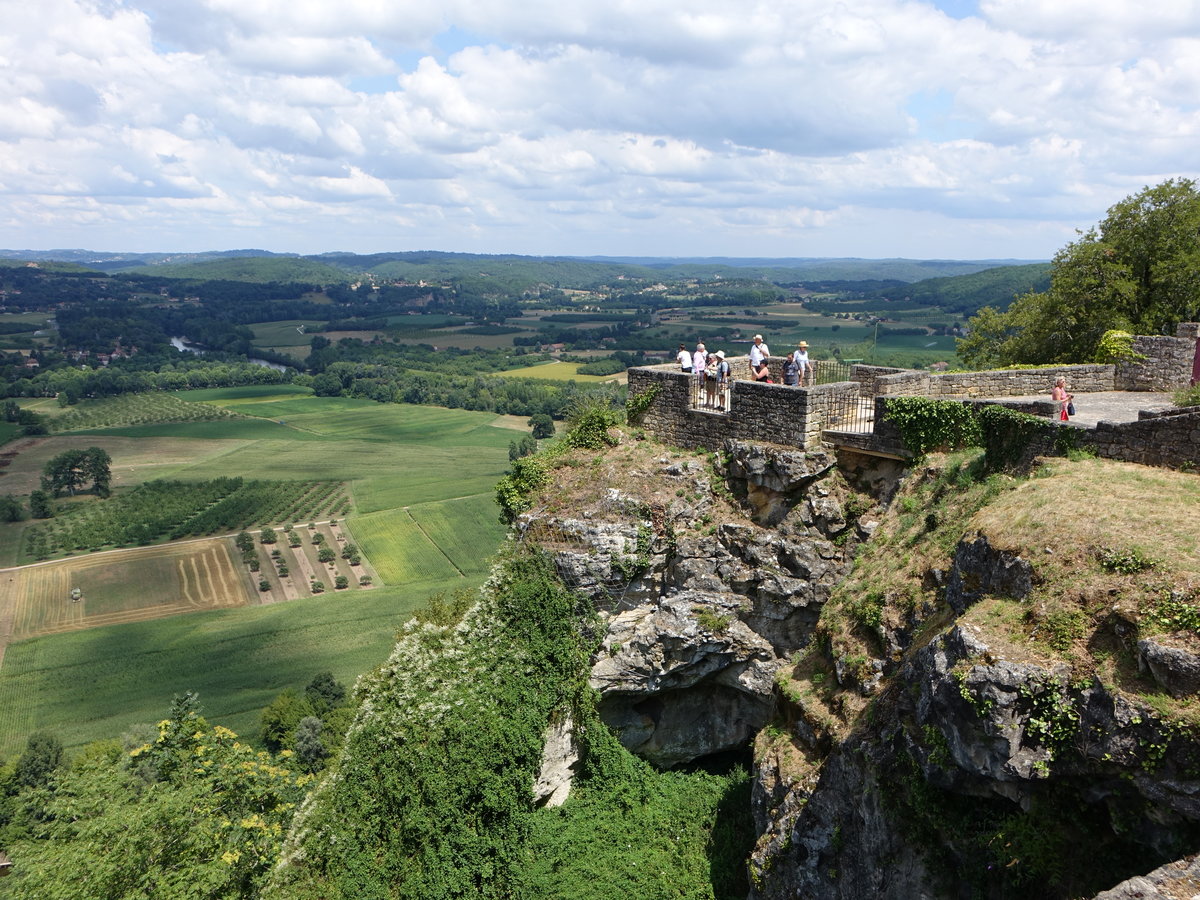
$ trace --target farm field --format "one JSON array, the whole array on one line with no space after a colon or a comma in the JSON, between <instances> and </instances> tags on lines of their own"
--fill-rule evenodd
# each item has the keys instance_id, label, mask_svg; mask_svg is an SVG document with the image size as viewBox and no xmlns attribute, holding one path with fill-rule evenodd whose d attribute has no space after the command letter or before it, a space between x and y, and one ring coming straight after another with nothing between
<instances>
[{"instance_id":1,"label":"farm field","mask_svg":"<svg viewBox=\"0 0 1200 900\"><path fill-rule=\"evenodd\" d=\"M248 326L254 333L254 345L262 347L281 348L302 346L308 348L314 333L306 333L307 329L324 326L322 322L311 320L286 320L260 323L252 323Z\"/></svg>"},{"instance_id":2,"label":"farm field","mask_svg":"<svg viewBox=\"0 0 1200 900\"><path fill-rule=\"evenodd\" d=\"M448 556L423 530L407 509L397 509L354 518L348 527L386 585L425 580L450 580L462 577L463 573Z\"/></svg>"},{"instance_id":3,"label":"farm field","mask_svg":"<svg viewBox=\"0 0 1200 900\"><path fill-rule=\"evenodd\" d=\"M190 689L199 693L204 715L255 742L260 711L285 687L301 687L316 673L327 669L348 685L361 673L383 662L392 648L396 630L429 595L449 586L437 581L363 591L328 593L285 603L208 612L34 638L9 645L0 673L0 757L11 757L23 747L26 736L38 728L55 732L69 748L91 741L119 736L133 724L159 722L174 696ZM452 586L477 586L483 578L456 580Z\"/></svg>"},{"instance_id":4,"label":"farm field","mask_svg":"<svg viewBox=\"0 0 1200 900\"><path fill-rule=\"evenodd\" d=\"M452 347L465 350L481 349L488 350L511 348L514 334L494 335L483 335L449 330L436 332L422 331L410 332L390 330L389 332L397 343L410 344L428 344L441 348Z\"/></svg>"},{"instance_id":5,"label":"farm field","mask_svg":"<svg viewBox=\"0 0 1200 900\"><path fill-rule=\"evenodd\" d=\"M145 394L126 394L94 401L70 409L51 420L51 427L57 432L109 427L171 422L211 421L233 418L240 415L233 410L213 405L182 400L168 393L149 393Z\"/></svg>"},{"instance_id":6,"label":"farm field","mask_svg":"<svg viewBox=\"0 0 1200 900\"><path fill-rule=\"evenodd\" d=\"M0 589L12 617L11 640L17 640L49 634L162 617L193 611L248 605L253 600L228 539L211 539L176 543L167 546L91 555L6 571ZM82 590L82 598L76 601L70 597L73 588Z\"/></svg>"},{"instance_id":7,"label":"farm field","mask_svg":"<svg viewBox=\"0 0 1200 900\"><path fill-rule=\"evenodd\" d=\"M468 497L412 506L407 510L424 533L447 556L457 569L466 575L487 573L490 555L504 538L507 529L500 521L490 494L484 497Z\"/></svg>"},{"instance_id":8,"label":"farm field","mask_svg":"<svg viewBox=\"0 0 1200 900\"><path fill-rule=\"evenodd\" d=\"M4 452L16 452L0 481L0 491L22 482L31 490L48 458L69 447L101 446L112 455L115 497L148 480L204 481L237 475L249 480L348 483L352 505L337 517L340 526L316 525L338 554L332 565L320 563L305 520L295 522L303 543L293 550L279 527L276 545L254 545L261 571L251 573L229 537L73 557L48 565L64 567L57 576L39 575L36 589L51 599L66 590L67 602L29 605L38 567L4 572L0 595L0 631L13 630L0 666L0 757L19 749L30 730L48 727L73 747L92 739L117 736L132 723L159 721L174 692L198 690L208 718L254 738L259 710L285 686L299 686L325 668L346 682L385 659L398 626L432 591L480 584L489 558L504 537L492 491L506 468L513 423L492 414L312 396L306 388L266 385L182 392L180 399L235 410L245 418L209 422L159 423L11 441ZM225 546L229 597L240 595L239 605L173 611L184 591L172 556L200 546ZM10 562L27 522L0 526L0 561ZM359 567L340 557L340 535L359 546L362 557ZM60 502L73 507L101 503L87 495ZM70 589L79 585L85 596L80 604L69 603ZM312 596L309 579L323 581L325 592ZM364 573L373 579L367 590L358 585ZM334 588L338 575L347 578L347 589Z\"/></svg>"}]
</instances>

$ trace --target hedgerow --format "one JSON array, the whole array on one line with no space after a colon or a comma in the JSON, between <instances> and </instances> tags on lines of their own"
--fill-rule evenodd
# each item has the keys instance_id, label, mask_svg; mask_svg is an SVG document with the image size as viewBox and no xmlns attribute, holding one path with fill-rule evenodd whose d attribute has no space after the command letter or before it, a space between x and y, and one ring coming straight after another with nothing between
<instances>
[{"instance_id":1,"label":"hedgerow","mask_svg":"<svg viewBox=\"0 0 1200 900\"><path fill-rule=\"evenodd\" d=\"M1014 467L1023 461L1032 447L1039 444L1063 454L1077 447L1079 432L1048 420L997 405L979 407L953 400L939 400L921 397L894 397L887 400L886 419L897 427L906 448L918 459L931 451L953 451L981 445L985 450L985 467L993 472Z\"/></svg>"}]
</instances>

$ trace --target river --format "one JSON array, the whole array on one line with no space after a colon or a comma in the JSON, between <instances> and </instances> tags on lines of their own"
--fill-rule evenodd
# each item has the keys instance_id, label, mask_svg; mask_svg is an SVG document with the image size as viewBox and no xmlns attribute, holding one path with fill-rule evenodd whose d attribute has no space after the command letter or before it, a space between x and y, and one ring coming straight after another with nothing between
<instances>
[{"instance_id":1,"label":"river","mask_svg":"<svg viewBox=\"0 0 1200 900\"><path fill-rule=\"evenodd\" d=\"M188 343L181 337L173 337L169 339L172 346L181 351L192 353L199 355L204 355L208 353L206 349L199 345ZM248 357L248 362L267 367L277 371L283 372L292 371L290 367L265 360L260 358Z\"/></svg>"}]
</instances>

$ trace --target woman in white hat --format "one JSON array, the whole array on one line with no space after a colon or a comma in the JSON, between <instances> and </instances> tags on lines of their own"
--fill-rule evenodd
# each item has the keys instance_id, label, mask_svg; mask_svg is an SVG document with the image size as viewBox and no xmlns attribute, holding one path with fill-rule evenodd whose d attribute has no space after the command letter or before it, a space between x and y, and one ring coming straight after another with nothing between
<instances>
[{"instance_id":1,"label":"woman in white hat","mask_svg":"<svg viewBox=\"0 0 1200 900\"><path fill-rule=\"evenodd\" d=\"M717 361L716 370L716 384L719 395L716 399L715 407L724 411L727 407L726 398L732 368L726 358L724 351L719 351L714 355Z\"/></svg>"}]
</instances>

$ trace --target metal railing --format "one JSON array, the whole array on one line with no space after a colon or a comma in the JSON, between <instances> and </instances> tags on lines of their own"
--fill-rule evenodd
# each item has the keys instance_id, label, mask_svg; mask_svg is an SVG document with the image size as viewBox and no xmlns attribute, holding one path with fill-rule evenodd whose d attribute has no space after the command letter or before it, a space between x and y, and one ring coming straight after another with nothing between
<instances>
[{"instance_id":1,"label":"metal railing","mask_svg":"<svg viewBox=\"0 0 1200 900\"><path fill-rule=\"evenodd\" d=\"M728 414L730 406L730 381L721 381L707 377L701 379L694 375L689 375L691 408L695 409Z\"/></svg>"},{"instance_id":2,"label":"metal railing","mask_svg":"<svg viewBox=\"0 0 1200 900\"><path fill-rule=\"evenodd\" d=\"M835 360L815 360L811 362L814 372L813 385L822 385L850 380L851 370L850 364Z\"/></svg>"},{"instance_id":3,"label":"metal railing","mask_svg":"<svg viewBox=\"0 0 1200 900\"><path fill-rule=\"evenodd\" d=\"M869 397L865 398L852 394L846 394L828 397L823 410L823 430L829 430L870 434L874 432L874 421L875 405L874 398Z\"/></svg>"}]
</instances>

